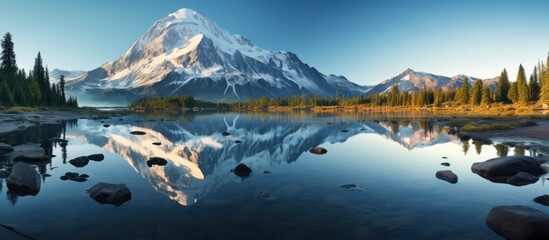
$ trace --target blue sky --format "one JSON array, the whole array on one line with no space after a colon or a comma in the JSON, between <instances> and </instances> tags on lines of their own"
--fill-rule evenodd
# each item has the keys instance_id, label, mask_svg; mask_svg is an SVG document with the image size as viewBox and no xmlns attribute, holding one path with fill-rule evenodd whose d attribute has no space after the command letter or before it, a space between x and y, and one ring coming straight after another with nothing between
<instances>
[{"instance_id":1,"label":"blue sky","mask_svg":"<svg viewBox=\"0 0 549 240\"><path fill-rule=\"evenodd\" d=\"M49 67L73 70L90 70L119 57L157 20L184 7L193 9L216 22L231 33L244 35L260 47L271 50L285 50L294 52L306 63L326 74L332 73L345 76L352 81L362 84L374 84L397 74L407 67L422 71L451 76L462 73L483 78L497 76L505 66L514 80L520 62L530 72L539 59L546 59L549 48L549 1L514 1L510 0L458 1L428 1L298 0L121 0L76 1L72 0L56 0L40 1L20 0L14 1L0 0L0 33L11 32L14 36L18 65L27 69L31 67L38 50L42 52L45 62Z\"/></svg>"}]
</instances>

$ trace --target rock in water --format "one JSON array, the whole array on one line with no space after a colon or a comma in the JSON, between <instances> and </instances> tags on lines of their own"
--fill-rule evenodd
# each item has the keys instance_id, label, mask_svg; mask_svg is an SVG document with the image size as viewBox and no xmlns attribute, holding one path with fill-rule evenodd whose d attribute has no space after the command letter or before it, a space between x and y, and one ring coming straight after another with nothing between
<instances>
[{"instance_id":1,"label":"rock in water","mask_svg":"<svg viewBox=\"0 0 549 240\"><path fill-rule=\"evenodd\" d=\"M507 239L514 240L528 240L549 239L549 216L542 212L525 206L499 206L492 209L488 214L486 218L486 223L493 231Z\"/></svg>"},{"instance_id":2,"label":"rock in water","mask_svg":"<svg viewBox=\"0 0 549 240\"><path fill-rule=\"evenodd\" d=\"M341 130L341 132L346 133L350 131L349 129L345 129Z\"/></svg>"},{"instance_id":3,"label":"rock in water","mask_svg":"<svg viewBox=\"0 0 549 240\"><path fill-rule=\"evenodd\" d=\"M319 147L315 147L313 148L312 148L308 151L311 153L321 155L327 153L327 150L325 148Z\"/></svg>"},{"instance_id":4,"label":"rock in water","mask_svg":"<svg viewBox=\"0 0 549 240\"><path fill-rule=\"evenodd\" d=\"M163 166L167 164L168 163L166 159L158 157L152 157L147 161L147 165L150 167L152 167L154 165Z\"/></svg>"},{"instance_id":5,"label":"rock in water","mask_svg":"<svg viewBox=\"0 0 549 240\"><path fill-rule=\"evenodd\" d=\"M69 164L70 163L74 166L80 168L86 166L89 162L89 158L86 156L82 156L71 160L69 160Z\"/></svg>"},{"instance_id":6,"label":"rock in water","mask_svg":"<svg viewBox=\"0 0 549 240\"><path fill-rule=\"evenodd\" d=\"M526 156L511 156L507 157L503 157L490 159L486 161L482 162L474 163L471 168L473 172L491 181L498 182L505 182L511 177L515 175L520 172L525 172L535 176L538 176L545 173L545 171L541 166L534 158Z\"/></svg>"},{"instance_id":7,"label":"rock in water","mask_svg":"<svg viewBox=\"0 0 549 240\"><path fill-rule=\"evenodd\" d=\"M104 160L104 155L102 154L93 154L86 157L90 160L96 161L100 161Z\"/></svg>"},{"instance_id":8,"label":"rock in water","mask_svg":"<svg viewBox=\"0 0 549 240\"><path fill-rule=\"evenodd\" d=\"M450 170L444 170L442 171L437 171L436 174L436 178L446 181L450 183L454 184L458 182L458 176L455 174Z\"/></svg>"},{"instance_id":9,"label":"rock in water","mask_svg":"<svg viewBox=\"0 0 549 240\"><path fill-rule=\"evenodd\" d=\"M446 162L441 163L442 166L450 166L450 163Z\"/></svg>"},{"instance_id":10,"label":"rock in water","mask_svg":"<svg viewBox=\"0 0 549 240\"><path fill-rule=\"evenodd\" d=\"M522 186L532 184L538 181L540 179L539 178L528 173L524 172L520 172L515 175L507 180L507 184L508 183L515 186Z\"/></svg>"},{"instance_id":11,"label":"rock in water","mask_svg":"<svg viewBox=\"0 0 549 240\"><path fill-rule=\"evenodd\" d=\"M131 131L130 134L135 135L144 135L147 133L140 131Z\"/></svg>"},{"instance_id":12,"label":"rock in water","mask_svg":"<svg viewBox=\"0 0 549 240\"><path fill-rule=\"evenodd\" d=\"M104 124L103 127L106 128L110 127L110 125L108 124Z\"/></svg>"},{"instance_id":13,"label":"rock in water","mask_svg":"<svg viewBox=\"0 0 549 240\"><path fill-rule=\"evenodd\" d=\"M116 206L120 206L125 202L131 200L131 192L129 188L124 184L97 183L87 191L93 199L102 204L111 204Z\"/></svg>"},{"instance_id":14,"label":"rock in water","mask_svg":"<svg viewBox=\"0 0 549 240\"><path fill-rule=\"evenodd\" d=\"M41 183L41 179L39 174L34 168L27 164L22 162L18 162L13 165L10 175L7 179L7 185L10 191L16 192L21 195L36 195L40 191Z\"/></svg>"},{"instance_id":15,"label":"rock in water","mask_svg":"<svg viewBox=\"0 0 549 240\"><path fill-rule=\"evenodd\" d=\"M549 206L549 195L545 194L546 195L542 195L537 197L533 199L534 202L547 206Z\"/></svg>"},{"instance_id":16,"label":"rock in water","mask_svg":"<svg viewBox=\"0 0 549 240\"><path fill-rule=\"evenodd\" d=\"M10 145L4 143L0 143L0 156L4 155L10 152L14 151L13 147Z\"/></svg>"},{"instance_id":17,"label":"rock in water","mask_svg":"<svg viewBox=\"0 0 549 240\"><path fill-rule=\"evenodd\" d=\"M239 176L240 177L247 177L251 174L252 170L245 164L244 163L240 163L235 167L233 171L235 175Z\"/></svg>"}]
</instances>

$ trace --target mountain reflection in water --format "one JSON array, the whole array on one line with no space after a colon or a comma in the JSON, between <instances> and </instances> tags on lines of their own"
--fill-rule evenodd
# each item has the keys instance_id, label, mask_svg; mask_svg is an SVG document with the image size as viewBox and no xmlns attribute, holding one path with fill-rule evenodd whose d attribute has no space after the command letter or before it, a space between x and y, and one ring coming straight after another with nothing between
<instances>
[{"instance_id":1,"label":"mountain reflection in water","mask_svg":"<svg viewBox=\"0 0 549 240\"><path fill-rule=\"evenodd\" d=\"M242 180L230 172L239 163L244 163L251 167L255 173L261 172L274 164L280 165L296 161L300 155L307 153L310 148L326 143L344 142L349 138L358 134L379 134L409 149L449 142L459 143L456 136L447 134L442 127L435 128L431 120L405 121L377 121L350 116L337 117L331 116L313 118L283 114L275 118L262 118L261 116L232 113L227 114L191 115L178 120L152 119L150 115L134 115L108 128L102 128L100 122L95 120L80 120L77 128L67 137L78 139L98 146L108 151L119 155L129 163L135 171L148 180L156 190L182 205L190 205L205 197L209 193L226 184ZM149 167L146 162L151 157L161 157L168 161L167 165ZM130 131L141 131L147 133L142 136L131 135ZM230 136L223 136L221 132L229 132ZM348 132L341 131L348 128Z\"/></svg>"}]
</instances>

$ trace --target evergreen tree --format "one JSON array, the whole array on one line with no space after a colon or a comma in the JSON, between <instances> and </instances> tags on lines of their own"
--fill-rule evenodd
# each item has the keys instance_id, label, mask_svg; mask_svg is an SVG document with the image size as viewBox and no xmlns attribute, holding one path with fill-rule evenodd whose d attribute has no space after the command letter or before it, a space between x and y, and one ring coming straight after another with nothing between
<instances>
[{"instance_id":1,"label":"evergreen tree","mask_svg":"<svg viewBox=\"0 0 549 240\"><path fill-rule=\"evenodd\" d=\"M482 90L481 106L482 105L486 105L484 106L491 104L493 102L492 99L492 94L490 88L487 86L483 85Z\"/></svg>"},{"instance_id":2,"label":"evergreen tree","mask_svg":"<svg viewBox=\"0 0 549 240\"><path fill-rule=\"evenodd\" d=\"M65 96L66 98L65 91L65 81L64 77L65 77L64 75L60 75L59 88L62 100L61 104L64 105L66 104L66 100Z\"/></svg>"},{"instance_id":3,"label":"evergreen tree","mask_svg":"<svg viewBox=\"0 0 549 240\"><path fill-rule=\"evenodd\" d=\"M465 77L462 84L461 88L459 90L459 95L458 93L459 99L458 98L457 101L462 104L466 104L469 102L470 96L470 88L469 81L468 77Z\"/></svg>"},{"instance_id":4,"label":"evergreen tree","mask_svg":"<svg viewBox=\"0 0 549 240\"><path fill-rule=\"evenodd\" d=\"M12 106L14 103L12 94L8 86L6 81L2 80L0 82L0 105L7 106Z\"/></svg>"},{"instance_id":5,"label":"evergreen tree","mask_svg":"<svg viewBox=\"0 0 549 240\"><path fill-rule=\"evenodd\" d=\"M541 64L540 72L541 72L540 76L540 80L541 88L540 97L541 101L545 102L549 102L549 53L546 64L548 65Z\"/></svg>"},{"instance_id":6,"label":"evergreen tree","mask_svg":"<svg viewBox=\"0 0 549 240\"><path fill-rule=\"evenodd\" d=\"M443 95L443 90L440 88L438 88L434 93L434 97L433 102L435 106L437 106L441 103L444 102Z\"/></svg>"},{"instance_id":7,"label":"evergreen tree","mask_svg":"<svg viewBox=\"0 0 549 240\"><path fill-rule=\"evenodd\" d=\"M15 85L15 77L18 69L16 63L16 59L14 49L14 44L12 40L12 36L9 32L4 35L2 42L1 43L2 50L1 54L0 73L0 78L3 78L11 91Z\"/></svg>"},{"instance_id":8,"label":"evergreen tree","mask_svg":"<svg viewBox=\"0 0 549 240\"><path fill-rule=\"evenodd\" d=\"M398 85L393 85L390 90L389 93L389 105L392 106L397 106L399 105L400 95L399 88L398 90Z\"/></svg>"},{"instance_id":9,"label":"evergreen tree","mask_svg":"<svg viewBox=\"0 0 549 240\"><path fill-rule=\"evenodd\" d=\"M507 72L505 68L502 72L498 81L498 86L497 84L495 100L497 102L505 103L509 103L511 101L507 98L510 87L510 85Z\"/></svg>"},{"instance_id":10,"label":"evergreen tree","mask_svg":"<svg viewBox=\"0 0 549 240\"><path fill-rule=\"evenodd\" d=\"M482 91L483 85L482 80L479 79L475 80L475 81L471 90L470 100L470 104L475 105L480 105L482 98Z\"/></svg>"},{"instance_id":11,"label":"evergreen tree","mask_svg":"<svg viewBox=\"0 0 549 240\"><path fill-rule=\"evenodd\" d=\"M530 99L529 98L529 94L528 85L526 79L525 71L522 65L519 65L519 69L517 75L517 82L516 80L517 86L518 98L518 102L523 104L527 103Z\"/></svg>"},{"instance_id":12,"label":"evergreen tree","mask_svg":"<svg viewBox=\"0 0 549 240\"><path fill-rule=\"evenodd\" d=\"M529 93L529 99L532 101L538 101L540 97L540 87L537 76L536 69L534 69L534 72L530 77L528 85Z\"/></svg>"},{"instance_id":13,"label":"evergreen tree","mask_svg":"<svg viewBox=\"0 0 549 240\"><path fill-rule=\"evenodd\" d=\"M513 103L517 103L518 101L518 93L517 82L513 82L510 87L507 98Z\"/></svg>"}]
</instances>

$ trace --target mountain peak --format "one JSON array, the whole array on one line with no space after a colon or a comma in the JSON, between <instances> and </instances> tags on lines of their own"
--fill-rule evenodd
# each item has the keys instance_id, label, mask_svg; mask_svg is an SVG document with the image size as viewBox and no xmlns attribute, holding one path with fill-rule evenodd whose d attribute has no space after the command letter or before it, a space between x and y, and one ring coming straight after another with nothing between
<instances>
[{"instance_id":1,"label":"mountain peak","mask_svg":"<svg viewBox=\"0 0 549 240\"><path fill-rule=\"evenodd\" d=\"M179 10L168 15L170 17L174 17L178 19L187 18L189 18L193 16L199 15L197 12L192 9L188 8L181 8L183 9L179 9Z\"/></svg>"}]
</instances>

